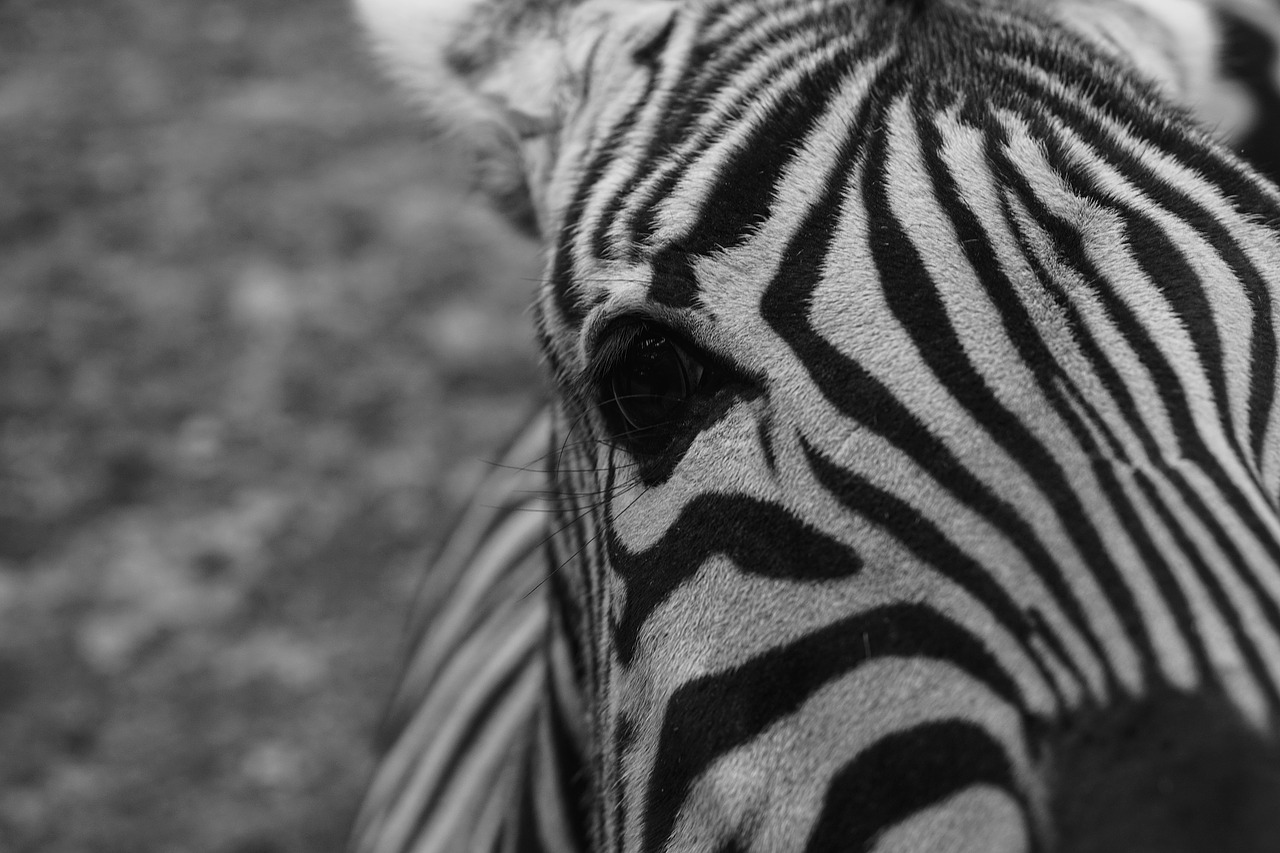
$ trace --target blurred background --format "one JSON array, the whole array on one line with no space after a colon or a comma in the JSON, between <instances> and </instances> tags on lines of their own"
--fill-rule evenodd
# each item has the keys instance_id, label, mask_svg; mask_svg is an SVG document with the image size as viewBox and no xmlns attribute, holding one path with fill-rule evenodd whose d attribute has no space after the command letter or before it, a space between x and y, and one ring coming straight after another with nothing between
<instances>
[{"instance_id":1,"label":"blurred background","mask_svg":"<svg viewBox=\"0 0 1280 853\"><path fill-rule=\"evenodd\" d=\"M435 150L411 107L377 75L342 0L0 0L0 851L277 853L339 850L372 763L371 741L402 650L404 622L424 561L493 452L533 406L541 387L527 310L540 261L467 186L468 163Z\"/></svg>"}]
</instances>

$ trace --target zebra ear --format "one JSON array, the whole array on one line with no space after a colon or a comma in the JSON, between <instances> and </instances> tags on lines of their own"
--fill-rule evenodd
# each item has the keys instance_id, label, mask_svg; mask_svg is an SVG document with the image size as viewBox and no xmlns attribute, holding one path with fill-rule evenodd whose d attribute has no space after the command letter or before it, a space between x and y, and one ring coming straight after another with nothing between
<instances>
[{"instance_id":1,"label":"zebra ear","mask_svg":"<svg viewBox=\"0 0 1280 853\"><path fill-rule=\"evenodd\" d=\"M1280 174L1276 153L1274 107L1280 94L1280 59L1272 47L1280 42L1280 0L1061 0L1054 8L1060 19L1080 35L1132 67L1162 90L1166 97L1188 109L1208 131L1274 177Z\"/></svg>"},{"instance_id":2,"label":"zebra ear","mask_svg":"<svg viewBox=\"0 0 1280 853\"><path fill-rule=\"evenodd\" d=\"M1162 90L1169 99L1183 106L1223 142L1238 149L1256 129L1259 108L1274 103L1280 87L1280 58L1241 52L1241 38L1269 46L1280 42L1280 2L1276 0L1063 0L1056 7L1057 15L1075 32L1132 67Z\"/></svg>"},{"instance_id":3,"label":"zebra ear","mask_svg":"<svg viewBox=\"0 0 1280 853\"><path fill-rule=\"evenodd\" d=\"M458 140L476 154L480 184L518 224L536 232L548 222L547 184L565 117L573 113L591 55L609 41L629 42L666 25L675 9L672 0L355 0L358 14L389 72L416 98L437 130Z\"/></svg>"},{"instance_id":4,"label":"zebra ear","mask_svg":"<svg viewBox=\"0 0 1280 853\"><path fill-rule=\"evenodd\" d=\"M1215 0L1065 0L1055 6L1058 15L1067 26L1106 52L1131 66L1172 100L1198 111L1199 105L1207 103L1220 73L1218 63L1221 35L1213 11Z\"/></svg>"}]
</instances>

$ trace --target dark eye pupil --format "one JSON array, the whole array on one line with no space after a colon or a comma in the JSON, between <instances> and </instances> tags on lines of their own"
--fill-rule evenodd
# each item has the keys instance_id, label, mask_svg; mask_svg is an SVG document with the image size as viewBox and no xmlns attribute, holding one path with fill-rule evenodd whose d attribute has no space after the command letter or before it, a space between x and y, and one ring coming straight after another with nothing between
<instances>
[{"instance_id":1,"label":"dark eye pupil","mask_svg":"<svg viewBox=\"0 0 1280 853\"><path fill-rule=\"evenodd\" d=\"M664 337L647 333L634 341L612 375L612 391L615 403L631 429L641 431L658 426L671 421L690 394L689 378L684 362L676 345Z\"/></svg>"}]
</instances>

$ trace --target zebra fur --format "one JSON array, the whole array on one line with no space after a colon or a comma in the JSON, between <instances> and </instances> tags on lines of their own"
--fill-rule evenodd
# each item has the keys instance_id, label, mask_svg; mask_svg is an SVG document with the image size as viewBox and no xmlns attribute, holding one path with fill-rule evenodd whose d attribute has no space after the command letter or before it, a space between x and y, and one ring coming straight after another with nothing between
<instances>
[{"instance_id":1,"label":"zebra fur","mask_svg":"<svg viewBox=\"0 0 1280 853\"><path fill-rule=\"evenodd\" d=\"M1173 808L1122 790L1118 744L1081 744L1124 719L1158 732L1228 719L1209 746L1234 757L1254 753L1262 780L1247 791L1236 850L1270 849L1262 802L1279 791L1274 733L1280 686L1280 470L1274 361L1280 210L1278 190L1190 120L1189 49L1156 50L1173 68L1089 34L1098 14L1148 14L1150 4L936 3L579 4L543 30L513 14L478 55L509 35L537 31L513 57L558 57L549 73L513 84L515 61L480 82L476 110L519 113L508 132L554 254L539 302L540 335L560 393L551 609L565 625L526 643L534 668L552 659L545 644L567 637L559 668L591 726L557 749L584 755L589 789L535 809L514 793L499 818L471 814L489 849L555 849L580 831L528 832L531 815L590 816L593 845L607 850L782 849L1132 849L1180 826ZM638 341L667 343L717 379L684 410L657 452L608 415L608 391ZM1077 778L1108 788L1142 820L1093 828L1078 813L1100 810ZM501 763L515 790L535 793L542 760ZM514 703L532 720L548 706L531 688ZM542 580L522 557L508 558L512 578ZM519 100L550 78L555 98ZM1191 752L1186 761L1220 771L1212 754ZM1206 851L1193 824L1176 842ZM367 849L453 849L418 835L418 846Z\"/></svg>"}]
</instances>

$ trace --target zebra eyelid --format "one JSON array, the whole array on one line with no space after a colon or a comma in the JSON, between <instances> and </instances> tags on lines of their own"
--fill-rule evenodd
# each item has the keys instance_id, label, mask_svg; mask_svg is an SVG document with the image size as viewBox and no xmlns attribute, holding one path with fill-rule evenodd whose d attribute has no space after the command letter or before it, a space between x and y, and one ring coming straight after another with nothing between
<instances>
[{"instance_id":1,"label":"zebra eyelid","mask_svg":"<svg viewBox=\"0 0 1280 853\"><path fill-rule=\"evenodd\" d=\"M599 325L598 330L588 335L586 364L578 387L585 389L596 389L622 363L631 345L644 334L654 334L667 338L685 354L705 367L715 364L720 365L727 363L697 341L697 336L689 333L669 318L637 313L619 316Z\"/></svg>"}]
</instances>

